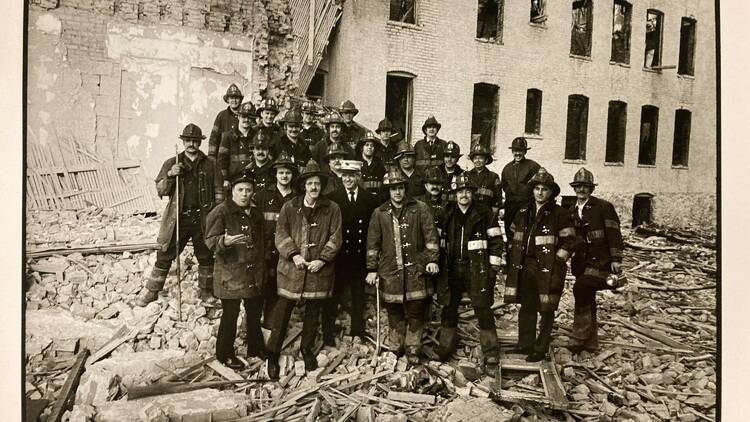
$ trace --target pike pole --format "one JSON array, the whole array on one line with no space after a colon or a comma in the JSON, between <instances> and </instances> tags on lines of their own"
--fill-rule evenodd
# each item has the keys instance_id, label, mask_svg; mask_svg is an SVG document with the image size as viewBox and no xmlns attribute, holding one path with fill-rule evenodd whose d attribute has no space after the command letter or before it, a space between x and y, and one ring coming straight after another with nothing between
<instances>
[{"instance_id":1,"label":"pike pole","mask_svg":"<svg viewBox=\"0 0 750 422\"><path fill-rule=\"evenodd\" d=\"M181 307L181 274L180 251L180 240L179 236L180 230L180 189L179 191L180 183L180 177L178 173L176 176L175 190L176 204L175 211L176 209L176 224L175 239L177 279L177 304L178 320L182 322ZM175 147L175 157L176 159L175 164L179 164L178 145L176 142Z\"/></svg>"}]
</instances>

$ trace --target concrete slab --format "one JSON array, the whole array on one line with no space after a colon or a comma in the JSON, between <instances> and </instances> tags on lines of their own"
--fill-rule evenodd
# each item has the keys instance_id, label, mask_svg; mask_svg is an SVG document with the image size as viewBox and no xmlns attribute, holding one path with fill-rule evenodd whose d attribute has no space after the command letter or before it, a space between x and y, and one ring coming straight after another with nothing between
<instances>
[{"instance_id":1,"label":"concrete slab","mask_svg":"<svg viewBox=\"0 0 750 422\"><path fill-rule=\"evenodd\" d=\"M507 420L514 415L513 411L504 408L495 403L491 399L485 398L459 398L447 404L444 422L491 422Z\"/></svg>"},{"instance_id":2,"label":"concrete slab","mask_svg":"<svg viewBox=\"0 0 750 422\"><path fill-rule=\"evenodd\" d=\"M202 389L190 392L143 398L130 401L117 401L108 403L97 408L96 422L140 422L147 419L143 409L162 409L169 418L169 422L182 422L195 421L218 422L227 421L247 416L247 397L243 394L212 389Z\"/></svg>"},{"instance_id":3,"label":"concrete slab","mask_svg":"<svg viewBox=\"0 0 750 422\"><path fill-rule=\"evenodd\" d=\"M69 311L61 309L43 309L39 310L26 311L26 354L32 356L37 353L46 345L55 340L83 338L82 345L93 351L108 341L116 329L115 324L96 320L84 321L73 316Z\"/></svg>"}]
</instances>

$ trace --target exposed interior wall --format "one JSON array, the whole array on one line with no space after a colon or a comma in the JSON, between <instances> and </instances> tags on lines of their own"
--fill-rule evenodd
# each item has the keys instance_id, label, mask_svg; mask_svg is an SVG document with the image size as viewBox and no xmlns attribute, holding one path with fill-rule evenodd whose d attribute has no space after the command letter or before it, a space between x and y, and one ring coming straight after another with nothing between
<instances>
[{"instance_id":1,"label":"exposed interior wall","mask_svg":"<svg viewBox=\"0 0 750 422\"><path fill-rule=\"evenodd\" d=\"M208 135L217 113L226 106L221 97L230 83L238 83L246 97L254 102L267 94L282 101L294 87L292 74L294 53L290 39L289 0L162 0L156 1L112 0L33 0L29 8L28 49L28 141L47 145L61 138L77 138L89 151L107 159L140 158L149 177L155 176L162 162L174 153L174 146L184 125L193 121ZM201 147L207 151L207 141Z\"/></svg>"}]
</instances>

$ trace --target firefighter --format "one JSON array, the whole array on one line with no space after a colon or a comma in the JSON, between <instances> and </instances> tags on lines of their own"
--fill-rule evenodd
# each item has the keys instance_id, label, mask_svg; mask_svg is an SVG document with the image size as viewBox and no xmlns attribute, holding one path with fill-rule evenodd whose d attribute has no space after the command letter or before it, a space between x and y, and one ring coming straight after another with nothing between
<instances>
[{"instance_id":1,"label":"firefighter","mask_svg":"<svg viewBox=\"0 0 750 422\"><path fill-rule=\"evenodd\" d=\"M476 196L475 200L484 204L491 208L496 215L502 203L502 191L500 187L500 177L495 173L486 167L493 162L492 154L488 147L484 146L481 142L475 142L471 147L469 157L472 162L474 167L466 172L473 185L477 187Z\"/></svg>"},{"instance_id":2,"label":"firefighter","mask_svg":"<svg viewBox=\"0 0 750 422\"><path fill-rule=\"evenodd\" d=\"M327 157L329 149L332 144L338 144L346 153L346 159L355 159L355 154L353 149L345 142L344 127L344 120L338 112L333 111L328 114L325 119L326 135L313 147L312 158L316 161L323 171L329 171L329 165Z\"/></svg>"},{"instance_id":3,"label":"firefighter","mask_svg":"<svg viewBox=\"0 0 750 422\"><path fill-rule=\"evenodd\" d=\"M455 202L455 193L452 192L451 186L454 178L465 171L457 163L462 154L461 154L459 145L452 141L448 141L445 147L445 153L443 157L443 164L438 167L442 176L444 183L444 196L447 201L452 203Z\"/></svg>"},{"instance_id":4,"label":"firefighter","mask_svg":"<svg viewBox=\"0 0 750 422\"><path fill-rule=\"evenodd\" d=\"M252 141L254 134L252 127L252 121L254 113L254 108L251 103L247 102L242 104L238 112L239 124L234 128L221 134L221 140L218 153L217 163L220 170L223 181L223 187L228 194L231 180L244 172L246 166L250 164L252 160Z\"/></svg>"},{"instance_id":5,"label":"firefighter","mask_svg":"<svg viewBox=\"0 0 750 422\"><path fill-rule=\"evenodd\" d=\"M361 142L359 158L362 162L361 179L362 186L367 190L373 194L380 195L381 191L383 177L385 173L385 167L381 157L381 153L382 145L374 132L369 130Z\"/></svg>"},{"instance_id":6,"label":"firefighter","mask_svg":"<svg viewBox=\"0 0 750 422\"><path fill-rule=\"evenodd\" d=\"M354 121L354 117L358 114L359 111L351 100L347 100L342 102L338 110L342 117L344 122L344 134L347 142L352 150L356 147L356 146L365 135L367 130L360 124Z\"/></svg>"},{"instance_id":7,"label":"firefighter","mask_svg":"<svg viewBox=\"0 0 750 422\"><path fill-rule=\"evenodd\" d=\"M339 250L342 242L340 209L336 203L320 196L328 177L312 159L300 174L298 183L304 192L285 203L280 211L275 234L275 244L279 254L279 262L277 268L277 292L279 297L275 305L271 320L273 327L267 342L268 353L267 369L270 378L277 379L279 375L279 357L292 311L299 300L306 299L300 347L306 370L311 371L317 369L317 361L313 349L319 325L319 318L321 309L326 300L332 295L335 272L335 257Z\"/></svg>"},{"instance_id":8,"label":"firefighter","mask_svg":"<svg viewBox=\"0 0 750 422\"><path fill-rule=\"evenodd\" d=\"M564 281L567 270L567 260L575 249L577 241L570 212L555 203L554 199L561 192L553 177L544 168L540 169L528 182L533 192L533 199L518 211L511 226L512 240L504 297L505 303L520 303L518 330L518 342L514 352L528 355L526 361L537 362L544 359L550 344L555 312L558 306L564 285ZM541 315L540 329L537 334L537 314Z\"/></svg>"},{"instance_id":9,"label":"firefighter","mask_svg":"<svg viewBox=\"0 0 750 422\"><path fill-rule=\"evenodd\" d=\"M263 299L262 295L265 278L265 249L266 245L263 216L252 200L253 192L253 177L248 174L242 174L231 181L231 198L221 203L210 212L207 218L206 243L215 255L214 278L214 294L221 300L222 312L216 342L216 357L219 362L235 370L244 369L244 364L236 356L234 346L237 330L237 323L241 301L245 310L247 356L265 359L266 355L260 321Z\"/></svg>"},{"instance_id":10,"label":"firefighter","mask_svg":"<svg viewBox=\"0 0 750 422\"><path fill-rule=\"evenodd\" d=\"M581 167L575 175L571 185L575 191L577 200L570 210L573 215L577 235L580 241L571 261L571 272L576 278L573 288L575 302L573 326L569 348L574 354L583 350L592 351L598 349L598 337L596 291L614 288L605 282L611 274L621 274L621 268L623 245L619 218L612 204L602 199L592 196L595 186L593 173Z\"/></svg>"},{"instance_id":11,"label":"firefighter","mask_svg":"<svg viewBox=\"0 0 750 422\"><path fill-rule=\"evenodd\" d=\"M394 169L384 176L383 186L389 190L390 199L381 205L373 212L368 230L367 245L367 282L372 285L382 280L382 298L388 313L390 331L387 346L399 355L406 351L408 362L413 365L418 364L421 351L421 340L433 289L429 276L439 272L438 260L439 256L437 231L430 210L425 204L406 195L407 180L403 173Z\"/></svg>"},{"instance_id":12,"label":"firefighter","mask_svg":"<svg viewBox=\"0 0 750 422\"><path fill-rule=\"evenodd\" d=\"M317 123L317 110L316 106L313 102L308 100L303 103L301 107L302 121L302 128L300 133L300 137L312 153L314 146L327 134Z\"/></svg>"},{"instance_id":13,"label":"firefighter","mask_svg":"<svg viewBox=\"0 0 750 422\"><path fill-rule=\"evenodd\" d=\"M399 145L399 142L402 138L393 126L390 120L387 117L379 122L376 132L380 138L381 152L381 158L387 171L390 166L398 166L394 158Z\"/></svg>"},{"instance_id":14,"label":"firefighter","mask_svg":"<svg viewBox=\"0 0 750 422\"><path fill-rule=\"evenodd\" d=\"M323 196L329 196L335 192L335 191L343 188L342 175L342 163L349 158L349 154L347 150L344 149L344 144L340 143L332 143L329 147L326 156L329 166L326 172L328 176L328 182L322 193Z\"/></svg>"},{"instance_id":15,"label":"firefighter","mask_svg":"<svg viewBox=\"0 0 750 422\"><path fill-rule=\"evenodd\" d=\"M414 166L416 155L415 151L411 144L404 140L399 143L398 149L394 157L398 165L398 169L403 173L406 179L406 183L407 195L414 198L424 194L424 174Z\"/></svg>"},{"instance_id":16,"label":"firefighter","mask_svg":"<svg viewBox=\"0 0 750 422\"><path fill-rule=\"evenodd\" d=\"M444 188L443 178L438 168L434 166L426 168L424 175L424 187L425 193L415 198L427 204L430 209L440 237L444 222L446 207L448 203L443 196Z\"/></svg>"},{"instance_id":17,"label":"firefighter","mask_svg":"<svg viewBox=\"0 0 750 422\"><path fill-rule=\"evenodd\" d=\"M267 144L272 145L278 143L281 137L284 134L279 125L275 124L275 119L279 112L278 104L274 98L265 98L259 102L256 111L260 118L259 123L253 128L256 132L262 128L265 128L270 137Z\"/></svg>"},{"instance_id":18,"label":"firefighter","mask_svg":"<svg viewBox=\"0 0 750 422\"><path fill-rule=\"evenodd\" d=\"M451 189L455 194L457 202L449 205L445 214L441 241L444 245L443 262L441 266L444 270L439 276L438 291L438 298L443 307L441 315L441 327L439 337L438 357L445 362L455 352L457 345L458 308L464 293L468 294L477 317L480 331L479 338L485 365L485 371L488 375L495 374L498 368L499 356L499 348L494 315L490 307L494 302L494 289L496 278L502 264L501 256L503 249L502 232L492 211L486 205L473 201L476 188L466 174L462 174L456 177Z\"/></svg>"},{"instance_id":19,"label":"firefighter","mask_svg":"<svg viewBox=\"0 0 750 422\"><path fill-rule=\"evenodd\" d=\"M298 173L298 167L283 150L272 165L275 178L275 184L269 184L257 192L255 202L263 214L265 225L265 238L267 242L266 251L266 266L267 276L263 291L263 327L270 330L272 325L270 323L273 307L277 299L277 278L276 269L278 262L278 252L273 244L278 217L282 206L295 195L294 184L295 177Z\"/></svg>"},{"instance_id":20,"label":"firefighter","mask_svg":"<svg viewBox=\"0 0 750 422\"><path fill-rule=\"evenodd\" d=\"M272 130L265 128L259 128L256 132L251 145L253 152L252 159L250 163L246 165L245 169L252 172L255 182L256 192L274 184L273 163L270 153L270 147L273 135Z\"/></svg>"},{"instance_id":21,"label":"firefighter","mask_svg":"<svg viewBox=\"0 0 750 422\"><path fill-rule=\"evenodd\" d=\"M429 167L438 166L443 164L443 158L445 153L446 141L436 137L442 125L436 119L432 114L425 121L422 126L422 130L424 137L416 142L414 146L416 154L416 161L415 165L418 170L423 171Z\"/></svg>"},{"instance_id":22,"label":"firefighter","mask_svg":"<svg viewBox=\"0 0 750 422\"><path fill-rule=\"evenodd\" d=\"M503 208L500 212L500 216L504 222L504 228L508 239L510 239L510 225L519 209L532 200L532 189L527 183L540 167L538 163L525 157L529 149L526 138L518 137L512 140L510 148L513 156L513 160L504 166L501 173L500 185L504 193L504 204Z\"/></svg>"},{"instance_id":23,"label":"firefighter","mask_svg":"<svg viewBox=\"0 0 750 422\"><path fill-rule=\"evenodd\" d=\"M219 112L216 117L209 137L208 156L217 161L221 138L224 132L231 131L237 127L239 123L238 115L240 110L241 104L244 97L242 93L236 84L231 83L223 97L224 102L228 104L227 108ZM252 103L248 102L253 111L252 118L256 117Z\"/></svg>"},{"instance_id":24,"label":"firefighter","mask_svg":"<svg viewBox=\"0 0 750 422\"><path fill-rule=\"evenodd\" d=\"M201 299L211 306L215 301L213 294L213 255L204 242L206 217L213 207L223 201L223 191L220 178L213 162L198 148L205 137L199 127L191 123L186 126L179 138L183 140L184 150L177 158L171 157L164 162L155 181L157 191L160 197L169 196L169 201L163 214L157 241L159 245L154 266L143 290L136 300L136 305L143 306L158 299L158 294L163 288L173 260L181 253L188 241L192 239L194 253L198 262L198 281L201 292ZM179 245L176 245L176 231L178 210L179 212ZM179 199L175 193L176 181L179 180Z\"/></svg>"},{"instance_id":25,"label":"firefighter","mask_svg":"<svg viewBox=\"0 0 750 422\"><path fill-rule=\"evenodd\" d=\"M323 338L325 346L335 346L335 335L334 331L338 305L342 304L344 308L348 307L351 320L350 335L359 337L363 340L369 336L364 323L367 231L373 211L379 204L376 195L360 187L362 162L354 160L342 160L340 167L342 178L342 187L333 192L329 198L338 204L341 211L343 244L336 258L336 274L333 296L323 310ZM343 302L343 296L348 289L351 300L348 304Z\"/></svg>"},{"instance_id":26,"label":"firefighter","mask_svg":"<svg viewBox=\"0 0 750 422\"><path fill-rule=\"evenodd\" d=\"M302 140L300 134L302 126L302 115L297 109L292 109L287 111L281 121L283 125L285 133L280 139L278 143L271 145L271 156L277 158L283 151L297 166L300 171L311 158L310 150L306 142Z\"/></svg>"}]
</instances>

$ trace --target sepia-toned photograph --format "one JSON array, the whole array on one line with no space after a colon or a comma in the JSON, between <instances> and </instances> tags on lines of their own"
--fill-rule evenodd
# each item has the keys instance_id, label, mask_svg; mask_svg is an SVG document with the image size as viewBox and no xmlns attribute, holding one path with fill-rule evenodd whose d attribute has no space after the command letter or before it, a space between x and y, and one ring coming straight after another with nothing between
<instances>
[{"instance_id":1,"label":"sepia-toned photograph","mask_svg":"<svg viewBox=\"0 0 750 422\"><path fill-rule=\"evenodd\" d=\"M28 422L413 421L721 421L721 320L719 28L718 1L694 0L28 0L24 12L22 355L23 420Z\"/></svg>"}]
</instances>

